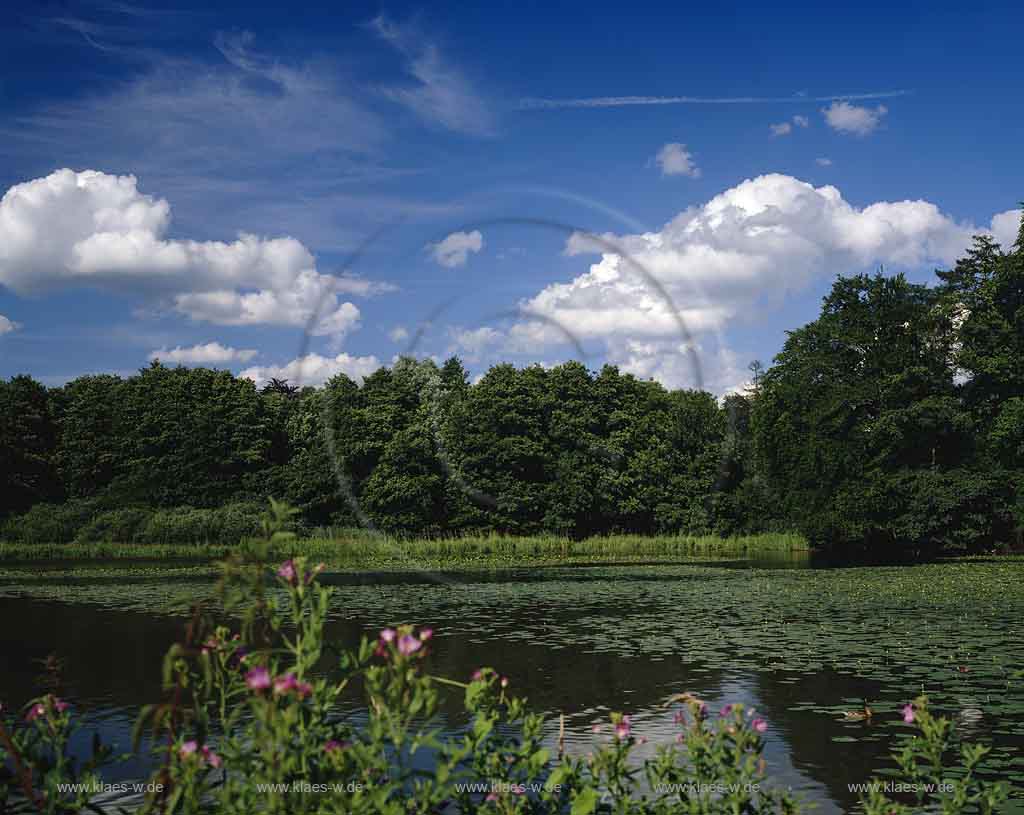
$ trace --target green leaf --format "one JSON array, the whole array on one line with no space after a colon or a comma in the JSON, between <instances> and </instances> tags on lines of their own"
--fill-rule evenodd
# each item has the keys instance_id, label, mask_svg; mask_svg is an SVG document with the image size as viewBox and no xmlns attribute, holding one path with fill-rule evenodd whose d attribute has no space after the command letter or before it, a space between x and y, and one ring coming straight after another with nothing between
<instances>
[{"instance_id":1,"label":"green leaf","mask_svg":"<svg viewBox=\"0 0 1024 815\"><path fill-rule=\"evenodd\" d=\"M576 796L572 803L571 810L571 815L589 815L594 812L599 800L599 793L594 789L589 787L580 791Z\"/></svg>"}]
</instances>

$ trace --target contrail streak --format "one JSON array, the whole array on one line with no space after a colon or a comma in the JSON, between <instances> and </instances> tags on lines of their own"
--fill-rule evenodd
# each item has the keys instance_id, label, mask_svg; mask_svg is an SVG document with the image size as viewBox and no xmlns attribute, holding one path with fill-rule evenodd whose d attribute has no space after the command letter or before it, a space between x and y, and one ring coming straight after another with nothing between
<instances>
[{"instance_id":1,"label":"contrail streak","mask_svg":"<svg viewBox=\"0 0 1024 815\"><path fill-rule=\"evenodd\" d=\"M887 91L852 94L838 94L814 97L799 95L780 97L707 97L681 96L618 96L569 99L552 99L528 97L521 99L518 106L520 110L547 110L573 108L600 108L634 106L692 104L715 105L828 102L847 100L870 100L890 98L908 95L912 92L908 90L893 90Z\"/></svg>"}]
</instances>

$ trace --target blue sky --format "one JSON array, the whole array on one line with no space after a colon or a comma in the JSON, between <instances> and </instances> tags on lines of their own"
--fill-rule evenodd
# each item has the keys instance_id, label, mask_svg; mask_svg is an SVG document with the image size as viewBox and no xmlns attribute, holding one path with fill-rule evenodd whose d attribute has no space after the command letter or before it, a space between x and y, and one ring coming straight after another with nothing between
<instances>
[{"instance_id":1,"label":"blue sky","mask_svg":"<svg viewBox=\"0 0 1024 815\"><path fill-rule=\"evenodd\" d=\"M706 8L527 4L378 5L139 4L110 2L11 5L0 36L0 376L25 372L53 385L90 371L132 372L153 357L317 384L339 370L358 377L401 354L462 357L476 376L496 361L551 364L580 355L594 369L606 361L673 386L702 385L720 394L743 383L750 359L770 360L790 329L813 318L833 276L883 267L925 281L960 254L974 232L989 231L1004 241L1016 233L1018 201L1024 197L1022 78L1017 43L1024 19L1020 4L865 4L848 10L814 6Z\"/></svg>"}]
</instances>

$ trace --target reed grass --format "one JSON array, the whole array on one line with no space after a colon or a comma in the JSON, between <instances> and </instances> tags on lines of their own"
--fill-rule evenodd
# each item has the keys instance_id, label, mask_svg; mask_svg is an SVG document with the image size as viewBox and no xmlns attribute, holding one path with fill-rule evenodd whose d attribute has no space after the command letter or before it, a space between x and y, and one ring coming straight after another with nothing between
<instances>
[{"instance_id":1,"label":"reed grass","mask_svg":"<svg viewBox=\"0 0 1024 815\"><path fill-rule=\"evenodd\" d=\"M578 540L552 535L521 537L502 535L474 535L429 539L397 539L373 534L364 530L316 530L312 536L276 545L273 553L278 559L301 555L324 561L335 568L354 569L481 566L549 565L648 560L658 561L697 556L745 556L807 550L807 540L796 534L772 533L745 537L609 535ZM61 544L0 542L0 561L47 560L201 560L222 558L234 549L234 545L214 543L176 544L143 544L102 542L88 543L75 542Z\"/></svg>"}]
</instances>

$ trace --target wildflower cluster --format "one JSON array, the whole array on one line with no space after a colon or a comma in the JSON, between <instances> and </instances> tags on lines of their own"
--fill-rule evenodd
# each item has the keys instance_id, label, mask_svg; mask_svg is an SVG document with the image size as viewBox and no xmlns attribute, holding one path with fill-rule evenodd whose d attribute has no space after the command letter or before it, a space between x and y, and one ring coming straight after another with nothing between
<instances>
[{"instance_id":1,"label":"wildflower cluster","mask_svg":"<svg viewBox=\"0 0 1024 815\"><path fill-rule=\"evenodd\" d=\"M199 746L195 740L191 740L183 743L178 751L181 759L186 760L193 760L200 764L206 764L213 768L219 768L222 764L222 759L207 745Z\"/></svg>"},{"instance_id":2,"label":"wildflower cluster","mask_svg":"<svg viewBox=\"0 0 1024 815\"><path fill-rule=\"evenodd\" d=\"M274 567L246 557L233 561L224 579L241 581L234 594L254 598L241 613L238 632L196 613L184 641L170 649L163 666L167 700L143 710L137 733L149 726L158 766L139 813L245 815L255 812L373 815L544 814L550 815L797 812L797 801L769 784L764 749L768 720L740 704L729 704L712 714L706 702L689 692L670 698L663 715L679 727L676 741L636 754L646 742L642 718L618 711L595 727L593 748L585 755L569 755L560 738L556 754L545 736L544 721L511 692L512 681L486 666L462 682L428 673L435 631L410 625L385 628L339 659L325 657L324 628L331 592L317 580L322 569L296 557ZM0 706L0 757L10 771L0 785L0 810L9 798L30 811L59 814L103 809L83 791L113 756L97 741L92 759L80 766L67 755L74 724L68 703L51 694L32 701L20 717L7 717ZM923 696L902 709L903 721L917 729L896 759L908 780L934 779L944 775L942 760L949 747L949 723L930 714ZM941 802L943 812L992 811L1005 797L1005 789L979 782L974 771L987 749L964 746L956 793ZM442 691L460 692L467 723L453 735L442 730L438 712ZM874 792L864 805L869 815L910 811ZM365 713L356 715L342 700L357 679L366 698Z\"/></svg>"},{"instance_id":3,"label":"wildflower cluster","mask_svg":"<svg viewBox=\"0 0 1024 815\"><path fill-rule=\"evenodd\" d=\"M8 811L8 801L15 803L12 811L18 811L19 805L33 812L52 814L83 811L89 804L90 791L103 782L99 771L116 760L111 748L93 736L91 756L84 759L74 759L69 752L69 745L79 725L73 720L71 704L53 694L47 694L29 702L19 716L7 711L4 705L0 703L0 769L0 811Z\"/></svg>"},{"instance_id":4,"label":"wildflower cluster","mask_svg":"<svg viewBox=\"0 0 1024 815\"><path fill-rule=\"evenodd\" d=\"M991 749L981 744L957 744L951 721L933 715L929 709L929 699L922 695L901 708L903 723L916 725L913 734L906 738L901 749L892 756L899 769L899 779L903 788L913 791L914 800L896 801L886 796L884 783L878 782L869 785L869 794L862 802L866 815L906 815L918 811L992 813L1001 811L1008 798L1009 788L1005 782L990 783L978 777L978 765ZM960 766L953 768L946 766L945 758L952 753L959 756Z\"/></svg>"}]
</instances>

